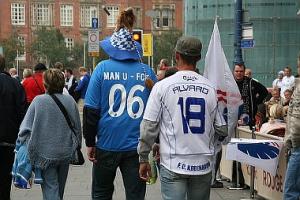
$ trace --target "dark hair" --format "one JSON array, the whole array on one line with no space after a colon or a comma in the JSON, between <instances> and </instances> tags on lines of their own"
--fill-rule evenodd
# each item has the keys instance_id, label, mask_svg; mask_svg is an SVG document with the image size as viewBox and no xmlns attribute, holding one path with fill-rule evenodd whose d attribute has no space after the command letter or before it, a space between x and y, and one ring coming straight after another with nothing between
<instances>
[{"instance_id":1,"label":"dark hair","mask_svg":"<svg viewBox=\"0 0 300 200\"><path fill-rule=\"evenodd\" d=\"M163 78L166 78L173 75L174 74L179 70L175 67L171 67L169 68L165 71L165 77Z\"/></svg>"},{"instance_id":2,"label":"dark hair","mask_svg":"<svg viewBox=\"0 0 300 200\"><path fill-rule=\"evenodd\" d=\"M4 56L0 55L0 72L4 71L6 66L5 65L5 60Z\"/></svg>"},{"instance_id":3,"label":"dark hair","mask_svg":"<svg viewBox=\"0 0 300 200\"><path fill-rule=\"evenodd\" d=\"M122 28L126 28L130 30L132 30L134 24L136 20L136 16L135 16L132 8L130 7L122 11L118 17L117 22L116 30L114 31L118 31Z\"/></svg>"},{"instance_id":4,"label":"dark hair","mask_svg":"<svg viewBox=\"0 0 300 200\"><path fill-rule=\"evenodd\" d=\"M201 56L190 56L184 55L178 52L176 53L179 53L184 63L189 65L196 66L196 64L201 58Z\"/></svg>"},{"instance_id":5,"label":"dark hair","mask_svg":"<svg viewBox=\"0 0 300 200\"><path fill-rule=\"evenodd\" d=\"M47 70L46 66L42 63L38 63L34 68L34 71L43 71Z\"/></svg>"},{"instance_id":6,"label":"dark hair","mask_svg":"<svg viewBox=\"0 0 300 200\"><path fill-rule=\"evenodd\" d=\"M44 72L43 77L43 79L44 85L47 90L48 94L61 93L63 92L64 84L65 86L65 81L63 73L58 69L53 69L53 68Z\"/></svg>"},{"instance_id":7,"label":"dark hair","mask_svg":"<svg viewBox=\"0 0 300 200\"><path fill-rule=\"evenodd\" d=\"M66 68L68 69L64 70L72 75L73 73L72 69L70 68Z\"/></svg>"},{"instance_id":8,"label":"dark hair","mask_svg":"<svg viewBox=\"0 0 300 200\"><path fill-rule=\"evenodd\" d=\"M233 70L235 70L235 67L238 66L244 68L244 70L245 72L246 68L244 64L235 64Z\"/></svg>"}]
</instances>

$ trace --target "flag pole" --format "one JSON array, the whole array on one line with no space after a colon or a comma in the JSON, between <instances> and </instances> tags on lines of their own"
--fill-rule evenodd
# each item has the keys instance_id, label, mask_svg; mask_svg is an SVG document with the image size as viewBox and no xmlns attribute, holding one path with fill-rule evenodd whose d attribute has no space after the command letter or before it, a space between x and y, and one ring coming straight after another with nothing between
<instances>
[{"instance_id":1,"label":"flag pole","mask_svg":"<svg viewBox=\"0 0 300 200\"><path fill-rule=\"evenodd\" d=\"M255 181L255 167L251 165L250 168L250 199L240 199L243 200L254 200L258 198L255 198L254 179ZM255 130L255 125L251 124L251 137L252 139L256 139ZM253 116L252 119L253 121Z\"/></svg>"},{"instance_id":2,"label":"flag pole","mask_svg":"<svg viewBox=\"0 0 300 200\"><path fill-rule=\"evenodd\" d=\"M251 174L250 183L250 199L254 199L255 197L254 183L255 175L255 167L253 166L251 166L251 172L250 176ZM252 139L256 139L255 132L255 127L256 126L252 125Z\"/></svg>"},{"instance_id":3,"label":"flag pole","mask_svg":"<svg viewBox=\"0 0 300 200\"><path fill-rule=\"evenodd\" d=\"M234 173L235 171L236 175L236 185L234 186L228 187L229 190L242 190L245 188L241 187L240 188L239 177L239 162L235 160L233 161L235 164L235 170L233 169L234 171L231 172ZM239 134L238 133L237 128L236 126L235 133L235 138L239 138Z\"/></svg>"}]
</instances>

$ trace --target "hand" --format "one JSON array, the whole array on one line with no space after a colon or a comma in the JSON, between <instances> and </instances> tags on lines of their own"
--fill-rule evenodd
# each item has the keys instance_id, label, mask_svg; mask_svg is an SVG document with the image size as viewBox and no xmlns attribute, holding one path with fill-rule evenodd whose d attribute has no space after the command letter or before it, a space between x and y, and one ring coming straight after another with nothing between
<instances>
[{"instance_id":1,"label":"hand","mask_svg":"<svg viewBox=\"0 0 300 200\"><path fill-rule=\"evenodd\" d=\"M152 175L151 171L151 167L149 163L147 162L142 162L144 163L140 163L139 174L141 179L145 181L148 181L149 179Z\"/></svg>"},{"instance_id":2,"label":"hand","mask_svg":"<svg viewBox=\"0 0 300 200\"><path fill-rule=\"evenodd\" d=\"M152 147L153 155L154 159L158 162L160 161L160 145L157 143L155 143Z\"/></svg>"},{"instance_id":3,"label":"hand","mask_svg":"<svg viewBox=\"0 0 300 200\"><path fill-rule=\"evenodd\" d=\"M96 157L96 147L87 147L87 156L90 161L94 163L96 163L97 162Z\"/></svg>"}]
</instances>

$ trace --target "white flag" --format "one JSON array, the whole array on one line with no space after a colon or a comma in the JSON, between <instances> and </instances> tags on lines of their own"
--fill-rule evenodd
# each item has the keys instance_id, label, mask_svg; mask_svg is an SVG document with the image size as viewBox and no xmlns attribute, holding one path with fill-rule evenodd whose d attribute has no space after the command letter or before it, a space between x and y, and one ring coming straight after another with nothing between
<instances>
[{"instance_id":1,"label":"white flag","mask_svg":"<svg viewBox=\"0 0 300 200\"><path fill-rule=\"evenodd\" d=\"M208 50L205 58L205 62L204 77L208 78L215 86L217 90L218 100L218 108L220 113L222 113L228 125L228 135L229 135L223 143L223 144L227 144L234 135L238 119L238 111L243 102L238 87L230 69L221 44L220 34L218 29L217 20L215 20L214 28L208 48Z\"/></svg>"},{"instance_id":2,"label":"white flag","mask_svg":"<svg viewBox=\"0 0 300 200\"><path fill-rule=\"evenodd\" d=\"M283 145L283 141L273 140L265 140L247 139L233 139L227 144L226 159L229 160L236 160L240 162L248 164L262 169L268 172L274 176L277 175L276 174L280 153Z\"/></svg>"}]
</instances>

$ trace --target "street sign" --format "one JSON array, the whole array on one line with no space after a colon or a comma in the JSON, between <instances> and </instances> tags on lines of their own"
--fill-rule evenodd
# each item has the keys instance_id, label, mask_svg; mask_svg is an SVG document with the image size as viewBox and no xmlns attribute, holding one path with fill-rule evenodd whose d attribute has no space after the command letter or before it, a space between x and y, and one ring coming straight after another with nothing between
<instances>
[{"instance_id":1,"label":"street sign","mask_svg":"<svg viewBox=\"0 0 300 200\"><path fill-rule=\"evenodd\" d=\"M143 56L152 56L153 54L152 47L153 49L152 41L153 43L152 38L152 34L143 34L142 44L143 50Z\"/></svg>"},{"instance_id":2,"label":"street sign","mask_svg":"<svg viewBox=\"0 0 300 200\"><path fill-rule=\"evenodd\" d=\"M248 40L245 39L243 40L241 40L241 48L253 48L255 44L255 41L252 39L246 39Z\"/></svg>"},{"instance_id":3,"label":"street sign","mask_svg":"<svg viewBox=\"0 0 300 200\"><path fill-rule=\"evenodd\" d=\"M98 29L98 18L92 18L92 28L94 29Z\"/></svg>"},{"instance_id":4,"label":"street sign","mask_svg":"<svg viewBox=\"0 0 300 200\"><path fill-rule=\"evenodd\" d=\"M99 31L97 30L89 30L88 33L88 51L89 55L95 57L99 56Z\"/></svg>"},{"instance_id":5,"label":"street sign","mask_svg":"<svg viewBox=\"0 0 300 200\"><path fill-rule=\"evenodd\" d=\"M251 25L249 26L243 26L242 29L242 39L250 40L253 39L253 26Z\"/></svg>"}]
</instances>

